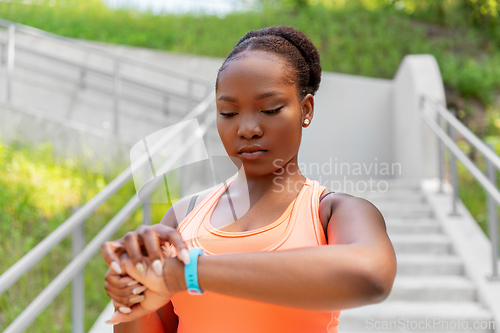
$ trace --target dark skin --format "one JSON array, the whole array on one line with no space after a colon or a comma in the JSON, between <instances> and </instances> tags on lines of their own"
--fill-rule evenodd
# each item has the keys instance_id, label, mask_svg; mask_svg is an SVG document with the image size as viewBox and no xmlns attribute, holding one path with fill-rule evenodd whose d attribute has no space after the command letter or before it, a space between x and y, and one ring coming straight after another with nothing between
<instances>
[{"instance_id":1,"label":"dark skin","mask_svg":"<svg viewBox=\"0 0 500 333\"><path fill-rule=\"evenodd\" d=\"M384 219L376 207L366 200L341 193L333 193L320 202L319 213L329 245L271 252L235 253L200 257L198 261L198 276L200 288L221 294L285 306L320 311L335 311L383 301L390 293L396 272L396 256L386 232ZM242 160L244 172L240 172L228 189L239 219L235 222L226 196L221 197L211 219L212 226L228 231L244 231L259 228L275 221L297 195L305 180L298 167L297 156L305 118L312 122L314 111L314 97L309 94L300 99L296 85L286 79L287 64L276 54L260 51L245 51L240 57L230 63L220 75L217 93L217 125L220 137L229 156L233 156ZM106 275L106 290L117 306L132 309L127 315L116 311L111 322L127 322L115 326L115 332L129 332L146 329L150 332L176 332L177 320L169 300L176 293L187 289L184 279L184 266L179 257L171 257L171 253L161 250L159 245L165 241L173 245L178 253L187 247L177 230L176 213L186 212L189 197L174 204L165 215L160 224L148 227L143 226L116 242L107 242L101 247L106 263L119 262L122 270L121 275L110 269ZM258 145L267 151L253 160L237 153L242 146ZM144 293L145 297L136 303L131 301L131 292L136 286L125 286L134 279L148 288ZM160 259L163 269L160 277L153 272L152 263ZM243 207L245 190L250 200L249 210ZM145 266L145 277L135 267L140 261ZM147 250L147 256L142 255L141 246ZM198 198L198 203L209 193L205 193Z\"/></svg>"}]
</instances>

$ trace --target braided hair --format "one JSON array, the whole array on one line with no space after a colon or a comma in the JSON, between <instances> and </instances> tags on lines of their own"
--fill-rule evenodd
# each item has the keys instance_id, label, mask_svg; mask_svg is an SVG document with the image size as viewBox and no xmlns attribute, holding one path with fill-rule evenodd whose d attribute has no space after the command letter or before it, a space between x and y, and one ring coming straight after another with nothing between
<instances>
[{"instance_id":1,"label":"braided hair","mask_svg":"<svg viewBox=\"0 0 500 333\"><path fill-rule=\"evenodd\" d=\"M280 56L287 61L291 66L290 72L287 77L291 83L296 83L300 100L308 94L314 95L318 89L321 79L321 69L319 53L315 46L305 34L298 30L288 26L281 25L277 27L269 27L258 30L252 30L248 32L241 38L225 60L218 72L216 83L216 91L220 74L231 61L237 59L244 51L257 50L272 52Z\"/></svg>"}]
</instances>

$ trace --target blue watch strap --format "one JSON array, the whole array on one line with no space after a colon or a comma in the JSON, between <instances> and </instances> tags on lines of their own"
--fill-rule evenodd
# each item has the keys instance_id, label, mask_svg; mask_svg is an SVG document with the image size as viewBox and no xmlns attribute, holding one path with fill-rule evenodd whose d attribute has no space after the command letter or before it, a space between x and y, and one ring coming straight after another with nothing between
<instances>
[{"instance_id":1,"label":"blue watch strap","mask_svg":"<svg viewBox=\"0 0 500 333\"><path fill-rule=\"evenodd\" d=\"M201 290L198 283L197 264L199 256L205 255L205 254L202 248L190 248L189 251L190 259L190 263L184 267L185 279L187 287L188 292L193 295L198 295L203 294L204 291Z\"/></svg>"}]
</instances>

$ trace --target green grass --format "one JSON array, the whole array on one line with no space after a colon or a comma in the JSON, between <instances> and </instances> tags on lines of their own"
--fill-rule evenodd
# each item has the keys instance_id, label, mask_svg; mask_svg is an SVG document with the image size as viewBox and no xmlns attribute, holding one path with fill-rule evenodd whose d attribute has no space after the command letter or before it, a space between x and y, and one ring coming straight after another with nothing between
<instances>
[{"instance_id":1,"label":"green grass","mask_svg":"<svg viewBox=\"0 0 500 333\"><path fill-rule=\"evenodd\" d=\"M405 55L425 53L433 54L438 60L445 84L467 99L478 99L485 105L492 104L494 97L500 89L500 53L494 39L469 24L459 25L461 12L451 12L450 17L458 16L446 26L437 25L431 14L406 13L382 6L351 6L327 8L320 4L307 6L298 11L288 7L268 7L264 10L230 14L222 18L215 15L186 14L177 15L142 13L132 9L111 10L98 0L73 1L56 1L53 8L48 0L41 5L26 5L13 0L9 3L0 2L0 17L49 31L64 36L166 50L177 52L219 57L225 57L241 36L249 30L274 25L284 24L294 26L309 35L320 51L324 70L373 77L392 78ZM361 1L367 4L371 1Z\"/></svg>"},{"instance_id":2,"label":"green grass","mask_svg":"<svg viewBox=\"0 0 500 333\"><path fill-rule=\"evenodd\" d=\"M81 162L69 159L53 162L53 151L50 144L42 144L35 147L19 144L4 145L0 142L0 242L0 275L54 230L72 214L73 208L83 205L103 188L114 176L105 177L100 174L87 171L81 166ZM0 331L6 328L63 269L72 260L72 242L71 235L52 250L46 256L0 297ZM110 299L106 294L104 288L104 277L107 267L99 251L87 264L84 271L85 295L85 331L89 330ZM70 283L26 330L32 332L69 332L71 328L71 285ZM133 182L129 182L84 222L86 245L136 192ZM142 209L137 209L127 220L111 239L121 238L125 232L135 229L142 221ZM153 223L157 223L169 207L165 204L154 204L152 214Z\"/></svg>"},{"instance_id":3,"label":"green grass","mask_svg":"<svg viewBox=\"0 0 500 333\"><path fill-rule=\"evenodd\" d=\"M465 167L462 162L457 159L458 180L459 184L458 188L459 196L467 209L483 231L485 235L489 236L488 225L490 223L488 215L487 192ZM486 161L479 152L475 162L476 166L486 175ZM466 142L459 139L458 144L462 151L471 157L472 147ZM486 140L492 144L496 153L500 155L500 141L498 137L491 137ZM496 183L497 189L500 185L500 175L498 171L496 171ZM449 153L446 153L446 164L449 165ZM497 206L497 216L500 217L500 213ZM492 223L499 223L498 219ZM449 180L449 175L447 177Z\"/></svg>"}]
</instances>

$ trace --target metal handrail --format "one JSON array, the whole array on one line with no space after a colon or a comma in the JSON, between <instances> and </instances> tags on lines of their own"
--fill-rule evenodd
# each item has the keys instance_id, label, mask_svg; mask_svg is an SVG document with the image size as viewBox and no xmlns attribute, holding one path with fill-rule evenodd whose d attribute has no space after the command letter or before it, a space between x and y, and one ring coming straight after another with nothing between
<instances>
[{"instance_id":1,"label":"metal handrail","mask_svg":"<svg viewBox=\"0 0 500 333\"><path fill-rule=\"evenodd\" d=\"M449 215L458 215L457 208L457 204L459 200L458 193L458 181L456 163L455 157L459 159L470 173L486 191L488 198L488 222L489 238L491 243L492 259L492 274L487 278L491 281L500 281L500 276L498 270L499 248L499 222L497 214L497 207L500 203L500 192L497 187L496 182L496 169L500 167L500 157L494 152L493 148L485 143L446 109L444 105L425 96L422 96L420 109L422 118L432 130L440 140L439 158L440 180L440 192L442 192L444 163L444 154L441 145L444 143L452 153L450 161L450 166L452 175L453 199L453 212ZM456 143L456 132L460 133L469 144L482 153L487 163L487 176L478 168L474 162L469 159ZM432 110L436 113L437 121L423 112L426 105L430 105ZM448 125L448 134L444 131L441 125L441 120L445 120Z\"/></svg>"},{"instance_id":2,"label":"metal handrail","mask_svg":"<svg viewBox=\"0 0 500 333\"><path fill-rule=\"evenodd\" d=\"M32 65L26 62L21 61L17 61L16 64L20 67L31 70L31 71L49 75L53 78L56 78L63 81L77 85L78 84L77 80L63 74L57 73L50 73L46 70ZM134 97L126 95L122 95L121 98L128 101L153 109L159 105L154 103L153 103L146 99ZM85 85L87 88L91 88L102 93L112 96L115 95L113 89L94 83L86 82ZM157 124L157 119L152 118L141 114L141 118L144 122L144 119L153 124ZM148 92L163 96L158 92L161 90L155 87ZM122 115L127 115L128 117L133 119L133 115L127 112L121 111ZM121 77L123 82L130 82L128 78ZM171 93L176 97L182 97L181 95L176 93ZM143 87L143 89L147 90L146 86ZM178 116L177 112L175 115Z\"/></svg>"},{"instance_id":3,"label":"metal handrail","mask_svg":"<svg viewBox=\"0 0 500 333\"><path fill-rule=\"evenodd\" d=\"M86 264L100 248L101 244L111 237L127 218L141 203L137 195L134 195L128 202L112 219L68 265L7 328L3 333L14 333L21 332L29 326L36 318L65 287L72 280L73 280ZM71 226L74 230L79 225L75 223L71 225L65 223L58 228L41 243L49 243L48 239L52 236L57 239L66 237L69 233L64 234ZM36 255L31 253L36 250L37 246L17 263L18 267L17 271L23 270L25 272L29 269L27 260L22 260L29 255L33 258ZM201 135L206 133L210 125L214 122L215 118L208 117L204 122L200 129ZM181 153L168 158L163 167L167 169L183 156ZM129 180L132 176L132 167L128 167L118 178ZM194 144L196 136L191 136L190 140L186 141L180 149L180 151L184 151ZM136 165L140 165L147 160L147 154L144 154L140 161L136 161ZM170 132L161 140L163 142L174 135ZM89 214L90 207L83 206L80 210L84 210ZM0 277L0 284L4 276L7 272L11 276L17 273L11 273L8 271ZM6 277L6 283L10 282ZM155 146L161 146L161 143ZM82 223L83 219L78 222Z\"/></svg>"},{"instance_id":4,"label":"metal handrail","mask_svg":"<svg viewBox=\"0 0 500 333\"><path fill-rule=\"evenodd\" d=\"M6 101L11 104L12 82L15 77L14 65L51 77L66 83L68 82L85 88L89 88L113 96L113 124L112 128L115 134L118 135L120 109L119 105L120 99L154 109L158 109L166 115L168 101L172 98L183 101L190 101L194 104L199 102L209 94L212 89L210 82L203 78L176 70L156 65L128 56L117 54L89 43L57 35L31 27L2 19L0 19L0 26L7 27L7 41L2 44L2 48L5 54L1 60L7 64L6 86ZM108 71L92 66L75 62L59 56L53 55L22 45L15 45L15 31L17 31L34 36L64 43L73 47L102 56L114 63L114 70ZM186 81L186 93L174 89L156 86L145 81L122 75L119 67L123 64L127 64L159 74L167 75L172 78ZM50 60L66 66L70 66L80 73L80 78L73 79L67 75L63 75L43 68L37 68L34 64L20 61L14 62L15 55L17 51L27 52L32 55ZM139 90L160 98L158 106L147 99L122 93L122 83ZM111 80L110 87L104 87L90 83L86 78L89 73ZM195 83L203 88L203 97L197 97L193 91ZM159 123L146 118L142 119L152 123ZM68 112L67 117L71 116Z\"/></svg>"},{"instance_id":5,"label":"metal handrail","mask_svg":"<svg viewBox=\"0 0 500 333\"><path fill-rule=\"evenodd\" d=\"M193 81L203 85L207 85L210 90L212 88L206 80L194 75L170 68L155 65L150 63L133 57L115 54L107 50L86 42L62 36L32 27L0 18L0 25L7 28L12 25L14 25L16 30L35 36L45 38L62 41L69 43L73 46L87 51L92 51L108 57L110 58L119 60L123 62L160 72L164 74L175 76Z\"/></svg>"},{"instance_id":6,"label":"metal handrail","mask_svg":"<svg viewBox=\"0 0 500 333\"><path fill-rule=\"evenodd\" d=\"M131 165L118 176L70 217L48 236L5 272L0 277L0 295L6 290L41 259L47 253L58 244L77 226L81 223L89 216L103 203L113 194L124 186L132 178L132 167ZM207 111L213 103L214 95L209 95L205 100L184 117L183 120L192 119ZM172 131L159 142L158 146L177 133ZM147 155L143 155L142 159L138 160L140 164L147 160ZM153 146L150 150L154 153L155 148Z\"/></svg>"},{"instance_id":7,"label":"metal handrail","mask_svg":"<svg viewBox=\"0 0 500 333\"><path fill-rule=\"evenodd\" d=\"M87 72L93 73L109 79L113 78L114 73L110 71L105 71L100 69L93 66L79 64L79 63L58 57L55 57L49 54L35 50L31 49L28 47L20 45L17 45L16 48L23 51L28 52L34 55L45 58L51 60L57 60L58 62L68 66L75 67L81 70L83 69ZM165 95L165 92L178 98L184 98L188 97L178 92L171 90L166 90L163 88L159 88L145 82L131 78L121 76L121 80L130 84L138 86L140 88L145 89L154 93L158 95ZM17 60L16 64L20 63ZM111 94L111 93L106 91L106 93ZM199 98L194 100L199 101Z\"/></svg>"},{"instance_id":8,"label":"metal handrail","mask_svg":"<svg viewBox=\"0 0 500 333\"><path fill-rule=\"evenodd\" d=\"M144 163L149 161L148 154L143 154L139 159L126 169L109 184L64 222L60 226L5 272L0 277L0 295L38 262L53 248L72 232L78 232L86 218L90 215L112 195L126 184L132 177L132 171ZM4 333L21 332L35 319L66 285L70 281L75 279L81 272L84 266L99 249L100 245L110 237L133 211L137 208L140 203L139 196L135 195L112 219L103 230L101 230L87 246L78 253L70 263L6 329ZM202 115L206 115L212 108L215 99L213 94L210 94L188 114L182 120L192 119ZM179 126L174 130L170 131L149 149L152 155L163 146L168 140L179 132L183 127ZM201 128L202 135L207 132L209 126L214 122L215 118L208 116ZM83 306L76 320L81 327L74 328L73 332L83 332ZM183 154L172 155L165 163L163 167L167 168L175 163ZM191 139L184 143L182 148L187 148L195 142Z\"/></svg>"}]
</instances>

